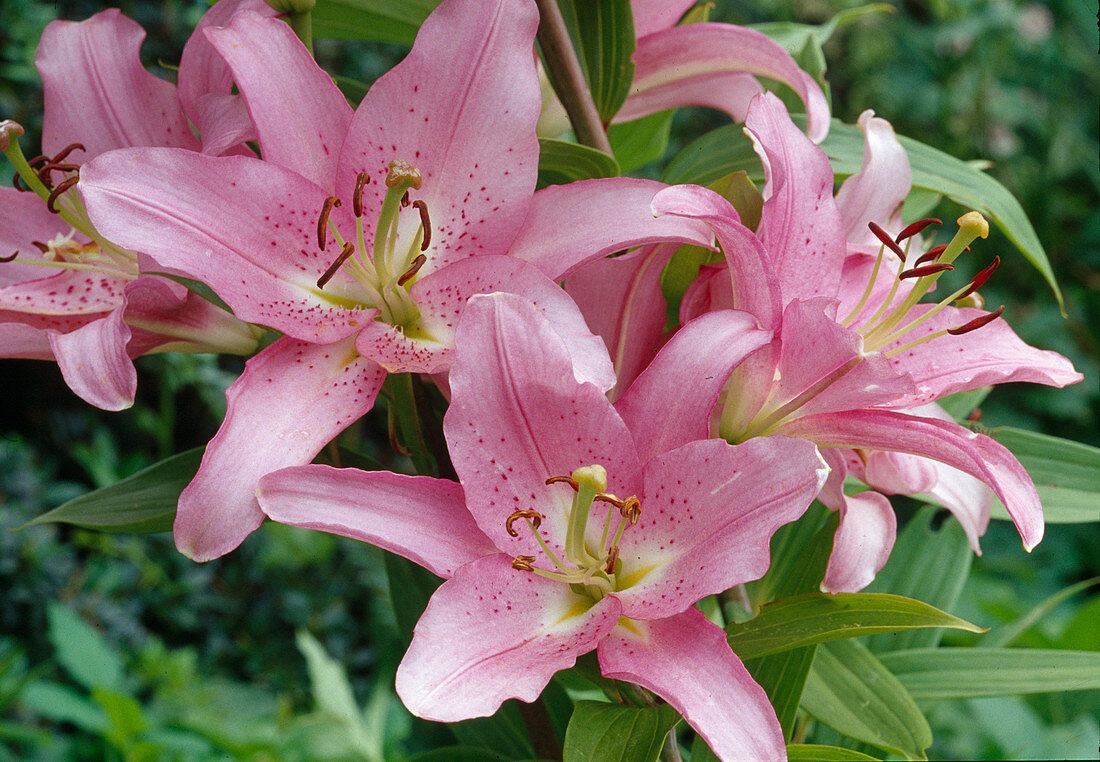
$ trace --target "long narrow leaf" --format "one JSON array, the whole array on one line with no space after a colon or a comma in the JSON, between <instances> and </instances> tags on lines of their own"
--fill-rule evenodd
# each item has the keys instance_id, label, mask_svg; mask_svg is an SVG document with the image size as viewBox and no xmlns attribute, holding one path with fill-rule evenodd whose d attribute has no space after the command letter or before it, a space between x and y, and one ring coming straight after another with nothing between
<instances>
[{"instance_id":1,"label":"long narrow leaf","mask_svg":"<svg viewBox=\"0 0 1100 762\"><path fill-rule=\"evenodd\" d=\"M1100 449L1069 440L1010 427L999 427L986 432L1013 452L1036 484L1044 510L1044 518L1049 523L1080 523L1100 521ZM994 505L993 518L1009 520L1007 512L999 502Z\"/></svg>"}]
</instances>

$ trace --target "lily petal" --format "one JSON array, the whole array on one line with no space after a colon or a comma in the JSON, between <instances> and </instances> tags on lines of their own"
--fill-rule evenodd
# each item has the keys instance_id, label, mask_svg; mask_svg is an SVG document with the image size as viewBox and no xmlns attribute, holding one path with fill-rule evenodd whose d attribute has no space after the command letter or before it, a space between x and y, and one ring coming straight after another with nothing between
<instances>
[{"instance_id":1,"label":"lily petal","mask_svg":"<svg viewBox=\"0 0 1100 762\"><path fill-rule=\"evenodd\" d=\"M139 51L146 32L137 23L123 16L118 9L107 9L82 22L53 21L44 29L35 57L35 64L42 76L44 95L43 151L51 156L73 142L82 142L86 151L73 156L80 162L112 149L134 146L171 146L199 150L199 141L192 133L178 102L175 87L147 72L140 63Z\"/></svg>"},{"instance_id":2,"label":"lily petal","mask_svg":"<svg viewBox=\"0 0 1100 762\"><path fill-rule=\"evenodd\" d=\"M448 0L440 4L424 22L407 57L373 84L355 114L339 160L338 195L350 199L358 172L366 171L376 179L362 191L364 209L380 209L388 163L401 158L417 167L423 178L421 189L412 194L426 203L432 222L432 246L421 273L425 275L459 259L481 253L503 254L526 215L537 177L538 146L535 131L541 99L532 50L538 18L534 4L524 0ZM417 215L405 215L408 227L398 230L402 236L415 234Z\"/></svg>"},{"instance_id":3,"label":"lily petal","mask_svg":"<svg viewBox=\"0 0 1100 762\"><path fill-rule=\"evenodd\" d=\"M873 221L893 233L897 232L891 223L900 220L900 208L911 188L911 170L906 152L900 144L890 123L884 119L875 117L873 111L867 109L859 116L858 123L864 134L865 144L860 172L847 178L840 187L835 199L843 220L848 247L869 248L876 252L881 242L868 230L867 223Z\"/></svg>"},{"instance_id":4,"label":"lily petal","mask_svg":"<svg viewBox=\"0 0 1100 762\"><path fill-rule=\"evenodd\" d=\"M0 357L43 360L54 360L55 358L46 332L38 328L18 323L6 323L0 322Z\"/></svg>"},{"instance_id":5,"label":"lily petal","mask_svg":"<svg viewBox=\"0 0 1100 762\"><path fill-rule=\"evenodd\" d=\"M1035 487L1027 473L1009 450L990 438L953 423L884 410L855 410L841 413L825 413L797 418L782 425L776 433L808 439L822 447L845 448L866 448L910 453L939 461L974 476L990 486L1008 510L1027 550L1034 548L1043 537L1043 511Z\"/></svg>"},{"instance_id":6,"label":"lily petal","mask_svg":"<svg viewBox=\"0 0 1100 762\"><path fill-rule=\"evenodd\" d=\"M631 5L636 37L640 38L652 33L674 26L689 8L694 5L695 0L631 0Z\"/></svg>"},{"instance_id":7,"label":"lily petal","mask_svg":"<svg viewBox=\"0 0 1100 762\"><path fill-rule=\"evenodd\" d=\"M318 249L316 224L326 193L322 188L283 167L246 157L210 157L189 151L141 148L117 152L104 160L90 162L81 172L80 188L92 222L110 240L129 249L145 252L164 268L204 281L227 302L240 320L268 326L300 339L322 343L341 340L372 320L378 311L357 304L354 292L340 290L350 279L329 283L323 291L315 283L336 257L340 248L330 239L324 252Z\"/></svg>"},{"instance_id":8,"label":"lily petal","mask_svg":"<svg viewBox=\"0 0 1100 762\"><path fill-rule=\"evenodd\" d=\"M352 109L329 75L321 69L287 23L249 11L236 13L228 27L207 29L206 36L230 68L254 124L263 159L295 171L332 194L335 187L337 158L352 117Z\"/></svg>"},{"instance_id":9,"label":"lily petal","mask_svg":"<svg viewBox=\"0 0 1100 762\"><path fill-rule=\"evenodd\" d=\"M829 471L813 444L802 440L772 437L752 439L736 446L717 439L698 440L653 458L644 468L645 487L639 523L626 529L621 544L622 571L617 573L626 589L614 593L622 603L624 616L634 619L652 619L675 615L703 597L761 577L770 565L769 542L776 529L801 517L821 488Z\"/></svg>"},{"instance_id":10,"label":"lily petal","mask_svg":"<svg viewBox=\"0 0 1100 762\"><path fill-rule=\"evenodd\" d=\"M782 101L772 93L765 93L753 99L745 125L763 162L767 179L763 194L765 199L760 224L756 232L768 253L781 281L781 294L784 304L795 298L836 295L841 265L846 251L843 225L833 197L833 171L827 156L793 124Z\"/></svg>"},{"instance_id":11,"label":"lily petal","mask_svg":"<svg viewBox=\"0 0 1100 762\"><path fill-rule=\"evenodd\" d=\"M461 565L498 551L476 525L466 508L461 485L448 480L378 471L369 472L318 465L308 465L280 470L262 477L257 490L257 499L262 510L270 518L284 524L327 532L373 544L409 559L441 577L450 578Z\"/></svg>"},{"instance_id":12,"label":"lily petal","mask_svg":"<svg viewBox=\"0 0 1100 762\"><path fill-rule=\"evenodd\" d=\"M661 350L653 361L616 403L616 408L633 434L642 461L692 441L706 439L710 436L711 419L720 394L734 368L750 354L770 341L770 332L759 329L754 317L745 312L723 310L705 314L682 327Z\"/></svg>"},{"instance_id":13,"label":"lily petal","mask_svg":"<svg viewBox=\"0 0 1100 762\"><path fill-rule=\"evenodd\" d=\"M840 506L840 522L834 537L833 547L820 590L828 593L857 592L869 585L888 559L896 538L896 516L888 499L875 491L866 491L855 495L843 496Z\"/></svg>"},{"instance_id":14,"label":"lily petal","mask_svg":"<svg viewBox=\"0 0 1100 762\"><path fill-rule=\"evenodd\" d=\"M443 422L455 469L465 490L467 504L482 530L506 553L544 556L531 533L522 530L516 538L507 533L506 521L516 509L537 510L544 516L540 533L556 551L561 549L573 493L565 484L545 485L548 477L570 475L576 468L598 463L608 470L608 492L620 495L640 494L639 466L630 433L601 390L592 384L577 382L566 344L529 301L516 295L499 293L470 298L455 336L455 362L450 375L452 402Z\"/></svg>"},{"instance_id":15,"label":"lily petal","mask_svg":"<svg viewBox=\"0 0 1100 762\"><path fill-rule=\"evenodd\" d=\"M508 555L495 554L464 565L436 591L416 626L412 642L396 673L396 690L406 707L415 715L437 721L450 722L493 714L504 700L512 698L533 702L556 672L573 666L577 657L593 649L598 641L613 629L619 616L618 602L610 596L593 605L591 599L573 593L567 585L512 568Z\"/></svg>"},{"instance_id":16,"label":"lily petal","mask_svg":"<svg viewBox=\"0 0 1100 762\"><path fill-rule=\"evenodd\" d=\"M651 206L654 196L668 186L655 181L630 178L604 178L551 186L536 192L530 211L509 251L510 256L532 263L553 280L560 281L584 263L640 245L663 242L687 243L710 247L713 237L705 224L688 218L671 215L655 218Z\"/></svg>"},{"instance_id":17,"label":"lily petal","mask_svg":"<svg viewBox=\"0 0 1100 762\"><path fill-rule=\"evenodd\" d=\"M731 651L723 631L696 609L690 608L677 616L618 627L599 644L598 654L601 670L605 677L633 682L651 690L669 702L704 739L719 759L767 762L787 759L782 730L765 692L752 678L738 657Z\"/></svg>"},{"instance_id":18,"label":"lily petal","mask_svg":"<svg viewBox=\"0 0 1100 762\"><path fill-rule=\"evenodd\" d=\"M53 331L48 332L51 347L67 385L80 397L91 404L105 410L116 411L128 408L133 405L137 382L136 370L125 349L132 333L123 320L122 305L101 319L94 320L75 330L64 334Z\"/></svg>"},{"instance_id":19,"label":"lily petal","mask_svg":"<svg viewBox=\"0 0 1100 762\"><path fill-rule=\"evenodd\" d=\"M248 361L242 374L227 390L228 409L224 422L206 449L197 476L181 493L174 529L177 549L195 561L208 561L235 549L265 518L254 495L260 477L282 468L307 464L323 446L350 424L371 409L386 374L379 366L355 353L351 338L333 345L315 345L283 337Z\"/></svg>"},{"instance_id":20,"label":"lily petal","mask_svg":"<svg viewBox=\"0 0 1100 762\"><path fill-rule=\"evenodd\" d=\"M807 133L815 143L823 140L829 129L830 109L820 86L802 70L786 50L760 32L740 26L722 23L699 23L670 28L652 33L639 40L634 55L635 75L631 93L620 112L624 118L632 119L665 109L688 105L711 106L728 112L736 119L745 113L745 96L754 94L741 87L727 93L715 87L705 102L685 101L677 97L676 85L688 82L685 92L694 96L705 95L705 91L689 84L705 77L722 78L722 85L729 85L729 73L745 73L777 80L790 86L804 102L808 118ZM661 87L662 98L647 98L645 109L634 108L632 99L646 98L648 92Z\"/></svg>"}]
</instances>

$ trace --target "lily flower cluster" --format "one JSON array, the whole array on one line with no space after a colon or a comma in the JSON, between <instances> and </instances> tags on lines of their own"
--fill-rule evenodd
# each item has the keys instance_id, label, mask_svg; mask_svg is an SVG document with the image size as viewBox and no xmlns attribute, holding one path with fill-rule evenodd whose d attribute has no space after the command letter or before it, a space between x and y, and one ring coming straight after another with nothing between
<instances>
[{"instance_id":1,"label":"lily flower cluster","mask_svg":"<svg viewBox=\"0 0 1100 762\"><path fill-rule=\"evenodd\" d=\"M24 159L15 122L4 122L0 142L18 173L17 188L0 191L3 242L16 253L0 264L0 354L55 360L73 391L105 410L132 404L137 376L131 358L150 351L254 352L265 331L275 334L227 391L228 413L179 503L174 532L178 549L199 562L233 551L265 518L352 537L409 558L446 580L429 602L397 676L397 692L414 714L445 722L490 715L508 698L535 700L552 676L594 648L604 677L637 683L673 705L722 759L783 758L784 738L767 697L695 602L765 574L771 536L819 499L841 515L823 590L858 591L883 567L896 531L888 494L924 494L953 510L977 551L995 493L1007 507L1028 550L1043 537L1042 509L1028 476L1006 448L949 420L933 403L946 394L1017 379L1059 386L1081 379L1066 359L1023 344L999 315L977 307L976 292L993 267L934 305L920 301L989 228L977 212L965 214L951 243L925 251L920 234L931 221L902 228L898 211L909 190L909 165L887 122L866 113L864 166L834 194L834 172L817 144L829 127L828 107L819 86L781 48L756 32L722 24L674 25L690 4L635 1L636 73L622 121L686 104L714 106L745 122L765 169L762 213L751 229L728 200L704 188L628 178L595 179L536 190L540 133L560 132L560 103L543 95L534 44L539 15L528 0L444 0L424 22L409 55L375 83L355 110L286 23L259 0L221 0L206 15L185 49L177 87L151 76L138 63L142 30L113 10L81 23L51 24L36 60L46 88L44 153ZM456 479L310 465L318 452L372 408L388 374L423 374L450 400L442 428ZM685 293L677 329L668 335L658 276L678 247L689 244L721 252ZM788 83L805 104L809 135L796 128L779 98L763 92L754 74ZM219 297L217 306L187 287L196 280ZM847 476L870 488L849 495Z\"/></svg>"}]
</instances>

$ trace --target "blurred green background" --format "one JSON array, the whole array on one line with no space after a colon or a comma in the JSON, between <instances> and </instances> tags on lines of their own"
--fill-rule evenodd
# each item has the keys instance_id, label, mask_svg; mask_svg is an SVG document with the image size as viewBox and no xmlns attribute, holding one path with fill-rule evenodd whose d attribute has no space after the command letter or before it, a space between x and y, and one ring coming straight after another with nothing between
<instances>
[{"instance_id":1,"label":"blurred green background","mask_svg":"<svg viewBox=\"0 0 1100 762\"><path fill-rule=\"evenodd\" d=\"M113 536L60 526L0 532L0 759L208 759L223 755L254 759L398 759L449 735L408 717L391 693L392 674L401 653L381 552L349 541L267 524L232 555L200 566L177 555L167 535ZM990 305L1007 304L1006 317L1026 341L1070 356L1087 381L1064 391L1013 384L996 390L982 405L984 425L1016 425L1100 446L1097 333L1100 320L1100 172L1097 159L1100 82L1093 8L1079 1L929 0L906 2L840 29L825 48L835 116L851 123L867 107L890 120L898 131L965 159L982 159L1027 209L1066 296L1068 318L1063 318L1038 275L997 231L982 245L974 270L1000 252L1005 263L983 293ZM132 410L102 414L71 395L52 364L5 360L0 382L0 527L12 529L76 494L117 480L171 453L206 443L224 414L223 390L242 366L237 358L153 356L139 359L139 398ZM1095 695L1068 695L955 702L932 711L936 758L1088 757L1095 753L1100 702ZM994 521L956 613L988 627L1012 620L1068 584L1100 575L1100 529L1096 524L1050 526L1045 542L1028 557L1010 526ZM29 127L23 150L33 154L41 119L40 83L32 62L38 37L49 20L86 18L106 3L0 0L0 115ZM204 2L116 3L149 31L142 58L150 69L167 79ZM1023 645L1099 649L1100 600L1077 597L1060 605L1024 635ZM741 23L787 20L818 24L853 3L818 0L766 0L758 3L718 2L711 18ZM403 55L401 45L318 40L317 56L328 70L367 83ZM671 149L723 120L690 108L677 115ZM363 424L360 437L378 436L385 423L377 411ZM350 677L350 697L331 699L347 689L338 662ZM947 220L961 212L947 204L939 212ZM317 641L294 637L304 629Z\"/></svg>"}]
</instances>

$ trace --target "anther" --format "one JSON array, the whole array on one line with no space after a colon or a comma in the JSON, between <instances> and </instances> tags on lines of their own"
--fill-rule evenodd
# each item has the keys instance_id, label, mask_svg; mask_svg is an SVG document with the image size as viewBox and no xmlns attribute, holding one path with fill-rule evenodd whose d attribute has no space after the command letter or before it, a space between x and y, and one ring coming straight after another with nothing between
<instances>
[{"instance_id":1,"label":"anther","mask_svg":"<svg viewBox=\"0 0 1100 762\"><path fill-rule=\"evenodd\" d=\"M914 222L907 226L895 237L895 241L898 243L913 236L918 234L930 225L942 225L942 220L935 218L925 218Z\"/></svg>"},{"instance_id":2,"label":"anther","mask_svg":"<svg viewBox=\"0 0 1100 762\"><path fill-rule=\"evenodd\" d=\"M50 158L43 154L38 154L27 161L28 165L33 169L35 169L50 162Z\"/></svg>"},{"instance_id":3,"label":"anther","mask_svg":"<svg viewBox=\"0 0 1100 762\"><path fill-rule=\"evenodd\" d=\"M355 245L350 242L345 243L341 252L336 259L322 275L318 278L317 283L318 288L321 289L328 283L344 263L355 251Z\"/></svg>"},{"instance_id":4,"label":"anther","mask_svg":"<svg viewBox=\"0 0 1100 762\"><path fill-rule=\"evenodd\" d=\"M426 263L427 259L425 255L421 254L414 259L412 264L408 270L399 277L397 283L399 286L403 286L414 277L421 267Z\"/></svg>"},{"instance_id":5,"label":"anther","mask_svg":"<svg viewBox=\"0 0 1100 762\"><path fill-rule=\"evenodd\" d=\"M897 276L900 279L920 278L926 276L948 271L954 270L954 265L947 263L936 263L913 268L902 272Z\"/></svg>"},{"instance_id":6,"label":"anther","mask_svg":"<svg viewBox=\"0 0 1100 762\"><path fill-rule=\"evenodd\" d=\"M614 573L614 568L619 556L620 550L618 546L612 546L609 551L606 563L603 568L606 573L610 574Z\"/></svg>"},{"instance_id":7,"label":"anther","mask_svg":"<svg viewBox=\"0 0 1100 762\"><path fill-rule=\"evenodd\" d=\"M26 192L30 190L29 188L25 187L21 184L21 178L19 173L13 174L12 183L16 190L22 192Z\"/></svg>"},{"instance_id":8,"label":"anther","mask_svg":"<svg viewBox=\"0 0 1100 762\"><path fill-rule=\"evenodd\" d=\"M19 251L17 249L14 253L9 256L0 257L0 263L5 263L14 261L19 255Z\"/></svg>"},{"instance_id":9,"label":"anther","mask_svg":"<svg viewBox=\"0 0 1100 762\"><path fill-rule=\"evenodd\" d=\"M541 524L543 516L534 510L517 510L506 519L506 530L510 537L517 537L518 533L513 527L514 522L520 519L528 519L531 523L531 528L537 530Z\"/></svg>"},{"instance_id":10,"label":"anther","mask_svg":"<svg viewBox=\"0 0 1100 762\"><path fill-rule=\"evenodd\" d=\"M923 264L927 262L934 261L947 249L947 244L940 244L930 249L920 256L914 263L915 266Z\"/></svg>"},{"instance_id":11,"label":"anther","mask_svg":"<svg viewBox=\"0 0 1100 762\"><path fill-rule=\"evenodd\" d=\"M947 333L953 335L960 335L974 331L992 322L1001 316L1004 311L1004 304L995 311L979 317L955 328L947 329Z\"/></svg>"},{"instance_id":12,"label":"anther","mask_svg":"<svg viewBox=\"0 0 1100 762\"><path fill-rule=\"evenodd\" d=\"M995 256L991 264L974 276L967 290L963 292L956 297L955 301L964 299L972 294L985 284L999 266L1000 262L999 256Z\"/></svg>"},{"instance_id":13,"label":"anther","mask_svg":"<svg viewBox=\"0 0 1100 762\"><path fill-rule=\"evenodd\" d=\"M403 209L409 206L410 202L409 192L407 190L403 195L400 200L400 205Z\"/></svg>"},{"instance_id":14,"label":"anther","mask_svg":"<svg viewBox=\"0 0 1100 762\"><path fill-rule=\"evenodd\" d=\"M514 569L525 571L534 571L533 563L535 559L535 556L525 555L518 555L513 559L511 564Z\"/></svg>"},{"instance_id":15,"label":"anther","mask_svg":"<svg viewBox=\"0 0 1100 762\"><path fill-rule=\"evenodd\" d=\"M370 181L370 175L364 171L357 174L355 189L353 192L353 210L356 217L362 217L362 194L365 187Z\"/></svg>"},{"instance_id":16,"label":"anther","mask_svg":"<svg viewBox=\"0 0 1100 762\"><path fill-rule=\"evenodd\" d=\"M622 517L629 519L632 525L638 522L640 515L640 501L636 496L632 496L624 500L610 493L601 493L594 496L594 501L598 501L608 503L618 508Z\"/></svg>"},{"instance_id":17,"label":"anther","mask_svg":"<svg viewBox=\"0 0 1100 762\"><path fill-rule=\"evenodd\" d=\"M43 253L47 253L49 250L49 246L41 241L34 240L30 242Z\"/></svg>"},{"instance_id":18,"label":"anther","mask_svg":"<svg viewBox=\"0 0 1100 762\"><path fill-rule=\"evenodd\" d=\"M419 199L411 203L419 212L421 220L421 224L424 232L424 236L420 247L421 251L427 250L431 239L431 230L429 217L426 203Z\"/></svg>"},{"instance_id":19,"label":"anther","mask_svg":"<svg viewBox=\"0 0 1100 762\"><path fill-rule=\"evenodd\" d=\"M333 208L341 206L341 201L335 197L327 197L324 202L318 223L318 230L317 228L319 247L323 250L326 246L326 230L329 216Z\"/></svg>"},{"instance_id":20,"label":"anther","mask_svg":"<svg viewBox=\"0 0 1100 762\"><path fill-rule=\"evenodd\" d=\"M61 183L51 191L47 199L46 204L49 211L53 213L59 213L59 211L54 205L60 196L62 194L77 183L79 179L78 177L71 177Z\"/></svg>"},{"instance_id":21,"label":"anther","mask_svg":"<svg viewBox=\"0 0 1100 762\"><path fill-rule=\"evenodd\" d=\"M574 491L579 491L579 485L574 478L567 476L555 476L548 478L544 483L548 485L555 483L563 482L568 484Z\"/></svg>"},{"instance_id":22,"label":"anther","mask_svg":"<svg viewBox=\"0 0 1100 762\"><path fill-rule=\"evenodd\" d=\"M37 175L42 182L48 186L52 184L52 179L50 173L53 171L60 171L64 172L71 171L79 171L79 165L67 163L58 163L51 160L47 163L37 170Z\"/></svg>"},{"instance_id":23,"label":"anther","mask_svg":"<svg viewBox=\"0 0 1100 762\"><path fill-rule=\"evenodd\" d=\"M86 150L83 144L76 142L68 145L52 158L52 162L57 163L63 161L72 151L77 150L84 151Z\"/></svg>"},{"instance_id":24,"label":"anther","mask_svg":"<svg viewBox=\"0 0 1100 762\"><path fill-rule=\"evenodd\" d=\"M904 252L887 232L880 227L876 222L869 222L868 227L873 234L888 248L904 260L905 256Z\"/></svg>"}]
</instances>

